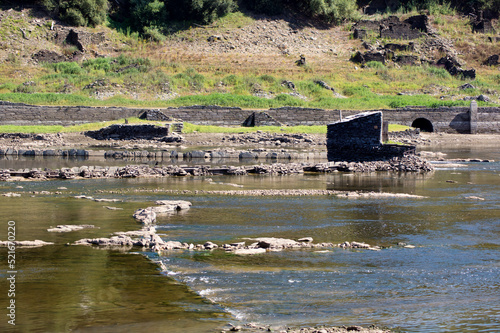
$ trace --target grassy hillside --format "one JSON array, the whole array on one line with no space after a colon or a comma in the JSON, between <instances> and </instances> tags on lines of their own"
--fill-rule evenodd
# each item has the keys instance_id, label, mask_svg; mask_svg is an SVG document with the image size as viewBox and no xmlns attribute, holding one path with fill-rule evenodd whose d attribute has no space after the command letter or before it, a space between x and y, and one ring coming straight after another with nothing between
<instances>
[{"instance_id":1,"label":"grassy hillside","mask_svg":"<svg viewBox=\"0 0 500 333\"><path fill-rule=\"evenodd\" d=\"M401 107L408 105L436 106L441 105L469 105L463 97L485 95L494 103L499 102L500 74L497 66L489 66L482 64L488 56L500 53L500 45L495 34L472 34L468 18L437 13L430 15L430 22L439 37L454 49L464 68L475 68L477 75L473 81L451 76L445 69L429 64L414 66L400 66L392 62L385 65L375 62L361 66L348 60L358 50L364 51L361 40L352 39L351 24L336 26L322 26L313 21L302 20L295 17L262 17L236 12L228 15L207 26L193 26L169 35L165 41L154 42L141 39L138 34L113 28L111 23L95 28L79 28L74 30L105 34L104 42L86 44L81 55L73 44L56 42L58 33L66 28L56 22L52 30L52 19L32 10L10 10L0 12L0 100L45 105L113 105L149 107L161 107L199 104L264 108L284 106L296 106L335 109L371 109ZM49 64L33 60L33 55L41 50L49 50L66 58L65 62ZM424 56L430 60L436 60L445 54L439 49L429 49ZM398 41L373 39L368 41L374 45ZM300 67L294 63L302 55L306 56L306 64ZM414 12L399 15L403 18L419 13ZM473 88L459 88L469 82ZM425 37L414 43L426 44ZM494 25L499 31L500 27L495 20ZM325 84L334 90L324 89Z\"/></svg>"}]
</instances>

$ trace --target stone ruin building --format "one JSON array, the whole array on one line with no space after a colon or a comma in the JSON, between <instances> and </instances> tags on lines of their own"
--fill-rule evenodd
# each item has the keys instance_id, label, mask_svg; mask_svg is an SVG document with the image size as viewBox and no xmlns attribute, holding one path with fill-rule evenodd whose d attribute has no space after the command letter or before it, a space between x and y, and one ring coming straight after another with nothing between
<instances>
[{"instance_id":1,"label":"stone ruin building","mask_svg":"<svg viewBox=\"0 0 500 333\"><path fill-rule=\"evenodd\" d=\"M410 145L382 144L383 124L382 112L377 111L375 112L368 112L346 117L339 121L327 125L327 153L328 161L338 161L355 162L376 161L389 160L394 157L402 157L408 154L414 154L416 146Z\"/></svg>"}]
</instances>

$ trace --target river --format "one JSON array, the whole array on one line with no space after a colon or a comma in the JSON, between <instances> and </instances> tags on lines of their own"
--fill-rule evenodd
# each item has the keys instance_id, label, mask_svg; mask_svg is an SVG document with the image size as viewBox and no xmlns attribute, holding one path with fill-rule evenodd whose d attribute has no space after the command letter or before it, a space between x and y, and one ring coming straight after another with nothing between
<instances>
[{"instance_id":1,"label":"river","mask_svg":"<svg viewBox=\"0 0 500 333\"><path fill-rule=\"evenodd\" d=\"M467 162L458 166L436 163L434 172L425 175L373 174L313 174L282 176L222 176L198 177L151 179L116 179L14 182L0 182L0 193L19 192L21 197L0 197L0 240L7 240L8 221L15 221L16 240L39 239L56 244L38 248L16 248L15 253L15 297L7 295L11 287L7 248L0 249L0 332L126 332L147 330L157 332L219 332L227 323L240 324L254 322L278 326L355 325L378 325L409 332L500 332L500 149L495 144L480 148L439 148L451 158L491 159L495 162ZM131 217L136 209L151 206L158 199L191 200L193 208L183 213L158 219L158 233L165 239L193 243L215 242L220 244L255 237L312 238L317 242L359 241L382 247L381 251L331 249L282 251L253 256L237 256L223 252L172 251L160 255L135 248L130 251L107 250L88 247L67 245L81 238L106 237L113 232L139 229L140 225ZM172 195L170 190L244 190L261 188L358 190L414 194L423 198L348 198L329 196L273 197L207 195ZM64 233L49 233L46 229L59 224L92 224L99 228ZM0 167L31 167L32 160L0 160ZM83 194L99 198L118 198L121 202L105 203L73 198ZM81 165L86 161L48 159L47 164L60 166ZM9 324L8 307L13 298L15 302L15 326ZM154 261L161 261L167 269L162 271ZM111 211L104 206L120 208Z\"/></svg>"}]
</instances>

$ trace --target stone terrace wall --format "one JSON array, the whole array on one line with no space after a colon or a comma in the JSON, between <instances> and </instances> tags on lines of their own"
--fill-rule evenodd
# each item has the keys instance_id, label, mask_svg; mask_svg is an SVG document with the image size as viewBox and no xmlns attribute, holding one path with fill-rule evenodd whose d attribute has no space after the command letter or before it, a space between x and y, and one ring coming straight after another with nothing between
<instances>
[{"instance_id":1,"label":"stone terrace wall","mask_svg":"<svg viewBox=\"0 0 500 333\"><path fill-rule=\"evenodd\" d=\"M477 114L478 118L477 125L477 133L496 133L500 134L500 107L491 108L479 107Z\"/></svg>"},{"instance_id":2,"label":"stone terrace wall","mask_svg":"<svg viewBox=\"0 0 500 333\"><path fill-rule=\"evenodd\" d=\"M251 116L254 111L250 110L243 110L237 107L202 106L191 106L187 107L160 109L161 112L170 117L191 123L205 125L228 126L242 126L246 119Z\"/></svg>"},{"instance_id":3,"label":"stone terrace wall","mask_svg":"<svg viewBox=\"0 0 500 333\"><path fill-rule=\"evenodd\" d=\"M196 124L227 126L238 126L289 125L323 125L340 120L341 116L346 117L360 113L360 111L344 110L330 110L306 108L285 107L266 110L244 110L238 108L211 106L191 106L185 107L158 109L166 117ZM118 107L90 107L76 106L72 107L48 106L37 106L0 101L0 124L29 125L37 124L52 125L56 124L65 126L81 123L105 121L133 117L138 117L144 114L148 109L141 109ZM463 133L471 133L471 129L475 129L477 133L500 133L500 107L479 107L475 116L471 118L469 107L443 107L435 108L411 107L396 109L380 110L372 110L383 112L385 120L393 123L412 126L416 119L423 119L431 123L434 132ZM475 126L471 126L471 119L475 122Z\"/></svg>"},{"instance_id":4,"label":"stone terrace wall","mask_svg":"<svg viewBox=\"0 0 500 333\"><path fill-rule=\"evenodd\" d=\"M348 116L360 113L360 111L351 111L329 110L310 108L284 107L279 108L272 108L264 112L280 123L291 126L302 125L324 125L328 123L340 120L340 115L342 112L342 116Z\"/></svg>"},{"instance_id":5,"label":"stone terrace wall","mask_svg":"<svg viewBox=\"0 0 500 333\"><path fill-rule=\"evenodd\" d=\"M131 117L137 117L145 111L144 109L136 109L117 107L95 107L73 106L36 106L17 103L0 102L0 124L25 125L62 125L66 126L76 124L94 122L114 120Z\"/></svg>"}]
</instances>

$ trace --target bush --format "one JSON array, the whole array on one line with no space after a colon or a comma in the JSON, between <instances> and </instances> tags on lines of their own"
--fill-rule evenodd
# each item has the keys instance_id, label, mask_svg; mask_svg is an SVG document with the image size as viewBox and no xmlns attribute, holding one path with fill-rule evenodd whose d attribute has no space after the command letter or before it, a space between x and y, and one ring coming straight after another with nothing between
<instances>
[{"instance_id":1,"label":"bush","mask_svg":"<svg viewBox=\"0 0 500 333\"><path fill-rule=\"evenodd\" d=\"M434 76L440 79L450 79L451 77L450 73L445 69L431 66L430 65L427 69L427 73L428 71L429 75Z\"/></svg>"},{"instance_id":2,"label":"bush","mask_svg":"<svg viewBox=\"0 0 500 333\"><path fill-rule=\"evenodd\" d=\"M371 98L376 96L368 87L362 86L350 86L352 87L348 87L344 88L343 93L345 96L352 97L362 97Z\"/></svg>"},{"instance_id":3,"label":"bush","mask_svg":"<svg viewBox=\"0 0 500 333\"><path fill-rule=\"evenodd\" d=\"M154 26L155 27L149 26L148 27L144 27L144 34L143 32L144 38L148 39L152 41L159 42L163 42L167 39L166 38L160 31L158 27Z\"/></svg>"},{"instance_id":4,"label":"bush","mask_svg":"<svg viewBox=\"0 0 500 333\"><path fill-rule=\"evenodd\" d=\"M111 70L125 74L131 72L140 72L144 73L150 70L152 66L152 61L148 58L132 58L128 56L122 54L111 62L112 66Z\"/></svg>"},{"instance_id":5,"label":"bush","mask_svg":"<svg viewBox=\"0 0 500 333\"><path fill-rule=\"evenodd\" d=\"M259 77L260 80L266 82L270 84L274 84L276 82L276 78L275 77L270 75L264 74Z\"/></svg>"},{"instance_id":6,"label":"bush","mask_svg":"<svg viewBox=\"0 0 500 333\"><path fill-rule=\"evenodd\" d=\"M106 72L110 71L111 66L110 62L110 58L95 58L97 59L92 59L84 61L82 65L82 67L86 69L99 70Z\"/></svg>"},{"instance_id":7,"label":"bush","mask_svg":"<svg viewBox=\"0 0 500 333\"><path fill-rule=\"evenodd\" d=\"M165 2L158 0L130 0L130 14L132 19L133 25L137 30L146 32L147 27L152 27L159 26L165 23L167 16L167 11L165 7Z\"/></svg>"},{"instance_id":8,"label":"bush","mask_svg":"<svg viewBox=\"0 0 500 333\"><path fill-rule=\"evenodd\" d=\"M160 41L164 40L163 33L171 22L199 22L207 24L237 9L236 0L172 0L168 1L164 0L129 0L131 21L134 28L138 31L143 31L144 36L153 40Z\"/></svg>"},{"instance_id":9,"label":"bush","mask_svg":"<svg viewBox=\"0 0 500 333\"><path fill-rule=\"evenodd\" d=\"M367 66L365 67L376 69L384 69L385 67L385 66L382 62L376 61L370 61L365 64Z\"/></svg>"},{"instance_id":10,"label":"bush","mask_svg":"<svg viewBox=\"0 0 500 333\"><path fill-rule=\"evenodd\" d=\"M36 84L33 82L26 82L17 86L14 92L20 93L31 94L35 93L36 91Z\"/></svg>"},{"instance_id":11,"label":"bush","mask_svg":"<svg viewBox=\"0 0 500 333\"><path fill-rule=\"evenodd\" d=\"M17 87L17 85L11 82L7 82L5 83L0 85L0 90L8 90L12 92L13 90L14 92Z\"/></svg>"},{"instance_id":12,"label":"bush","mask_svg":"<svg viewBox=\"0 0 500 333\"><path fill-rule=\"evenodd\" d=\"M241 81L236 75L232 74L223 78L222 82L226 85L229 86L233 86L237 85Z\"/></svg>"},{"instance_id":13,"label":"bush","mask_svg":"<svg viewBox=\"0 0 500 333\"><path fill-rule=\"evenodd\" d=\"M43 0L43 4L46 8L48 10L54 13L62 20L69 24L76 26L95 26L104 22L107 16L108 2L107 0Z\"/></svg>"},{"instance_id":14,"label":"bush","mask_svg":"<svg viewBox=\"0 0 500 333\"><path fill-rule=\"evenodd\" d=\"M253 11L259 13L270 15L280 15L283 11L283 2L279 0L248 0L244 2L248 9Z\"/></svg>"},{"instance_id":15,"label":"bush","mask_svg":"<svg viewBox=\"0 0 500 333\"><path fill-rule=\"evenodd\" d=\"M58 63L55 63L50 65L57 73L66 74L73 74L77 75L82 73L82 68L75 62L62 62Z\"/></svg>"},{"instance_id":16,"label":"bush","mask_svg":"<svg viewBox=\"0 0 500 333\"><path fill-rule=\"evenodd\" d=\"M329 23L338 24L346 20L353 20L357 19L359 15L356 1L348 0L248 0L244 2L247 8L256 12L271 15L281 14L284 10L284 8L289 8L302 14L305 14L311 17L319 18Z\"/></svg>"},{"instance_id":17,"label":"bush","mask_svg":"<svg viewBox=\"0 0 500 333\"><path fill-rule=\"evenodd\" d=\"M236 4L234 0L192 0L190 1L186 1L191 3L191 14L196 20L206 24L210 23L214 21L218 18L226 15L236 9Z\"/></svg>"},{"instance_id":18,"label":"bush","mask_svg":"<svg viewBox=\"0 0 500 333\"><path fill-rule=\"evenodd\" d=\"M318 16L326 21L330 23L338 24L344 21L349 20L355 20L359 16L358 9L357 5L355 1L347 0L308 0L308 8L313 16Z\"/></svg>"}]
</instances>

